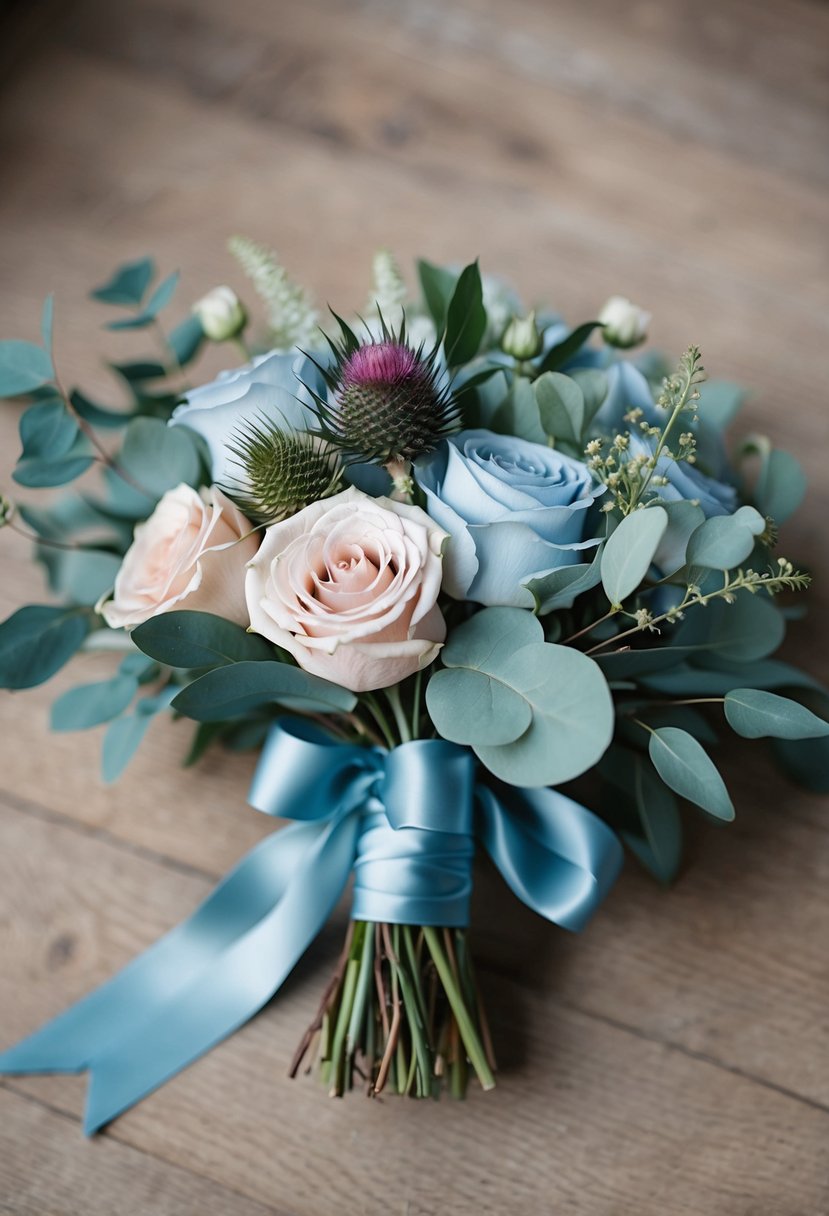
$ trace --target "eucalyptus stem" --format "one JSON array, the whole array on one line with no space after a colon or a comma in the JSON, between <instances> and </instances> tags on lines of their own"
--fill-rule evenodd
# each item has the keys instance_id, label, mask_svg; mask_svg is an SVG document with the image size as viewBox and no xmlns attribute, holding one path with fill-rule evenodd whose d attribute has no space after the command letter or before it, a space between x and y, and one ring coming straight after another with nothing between
<instances>
[{"instance_id":1,"label":"eucalyptus stem","mask_svg":"<svg viewBox=\"0 0 829 1216\"><path fill-rule=\"evenodd\" d=\"M489 1090L495 1087L495 1080L483 1047L458 986L436 930L429 926L423 926L423 934L448 999L457 1024L460 1035L470 1061L484 1090Z\"/></svg>"},{"instance_id":2,"label":"eucalyptus stem","mask_svg":"<svg viewBox=\"0 0 829 1216\"><path fill-rule=\"evenodd\" d=\"M400 696L399 687L395 685L385 690L386 698L392 710L398 730L400 734L401 742L405 743L411 741L412 737L412 731L403 708Z\"/></svg>"},{"instance_id":3,"label":"eucalyptus stem","mask_svg":"<svg viewBox=\"0 0 829 1216\"><path fill-rule=\"evenodd\" d=\"M384 713L376 698L370 692L363 694L363 702L366 706L371 714L380 730L386 745L389 749L393 749L396 745L396 741L388 719Z\"/></svg>"}]
</instances>

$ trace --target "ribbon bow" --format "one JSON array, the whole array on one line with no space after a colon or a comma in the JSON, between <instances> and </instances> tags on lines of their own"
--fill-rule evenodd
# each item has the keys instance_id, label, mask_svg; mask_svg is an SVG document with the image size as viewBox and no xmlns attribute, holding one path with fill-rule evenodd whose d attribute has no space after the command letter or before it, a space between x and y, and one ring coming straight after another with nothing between
<instances>
[{"instance_id":1,"label":"ribbon bow","mask_svg":"<svg viewBox=\"0 0 829 1216\"><path fill-rule=\"evenodd\" d=\"M92 1071L83 1129L90 1135L244 1024L274 995L329 916L354 870L353 919L381 922L458 927L467 924L474 840L480 839L515 894L543 917L578 931L605 897L621 866L621 848L614 834L592 813L552 789L521 790L494 782L478 783L470 751L442 740L414 741L387 752L339 743L302 719L283 719L272 727L250 791L250 803L264 813L296 821L261 842L237 864L194 913L105 984L0 1056L0 1074Z\"/></svg>"}]
</instances>

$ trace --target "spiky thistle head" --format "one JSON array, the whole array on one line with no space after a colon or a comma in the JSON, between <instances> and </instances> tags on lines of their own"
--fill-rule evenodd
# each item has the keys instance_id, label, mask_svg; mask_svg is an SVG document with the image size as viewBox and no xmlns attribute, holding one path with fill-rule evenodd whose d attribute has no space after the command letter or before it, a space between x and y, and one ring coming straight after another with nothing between
<instances>
[{"instance_id":1,"label":"spiky thistle head","mask_svg":"<svg viewBox=\"0 0 829 1216\"><path fill-rule=\"evenodd\" d=\"M317 364L325 380L328 391L326 399L314 394L321 435L355 461L371 461L386 465L394 461L410 461L435 448L439 441L459 428L460 416L447 375L436 361L437 347L426 352L422 344L416 348L407 343L405 317L397 331L390 330L381 315L381 337L360 341L346 323L334 314L341 331L339 342L328 338L334 357L334 365L326 369Z\"/></svg>"},{"instance_id":2,"label":"spiky thistle head","mask_svg":"<svg viewBox=\"0 0 829 1216\"><path fill-rule=\"evenodd\" d=\"M273 523L292 516L308 505L337 493L342 487L342 465L337 451L318 437L305 432L282 428L267 417L246 421L236 430L227 446L239 471L237 485L223 488L255 523Z\"/></svg>"}]
</instances>

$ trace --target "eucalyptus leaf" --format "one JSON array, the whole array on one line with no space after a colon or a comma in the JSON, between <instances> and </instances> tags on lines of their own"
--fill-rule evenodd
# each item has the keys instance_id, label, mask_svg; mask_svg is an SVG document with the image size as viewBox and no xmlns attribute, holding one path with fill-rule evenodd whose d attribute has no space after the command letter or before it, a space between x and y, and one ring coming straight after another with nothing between
<instances>
[{"instance_id":1,"label":"eucalyptus leaf","mask_svg":"<svg viewBox=\"0 0 829 1216\"><path fill-rule=\"evenodd\" d=\"M711 600L706 606L697 605L688 610L686 617L672 638L675 645L704 646L733 661L746 662L764 658L778 649L785 635L785 620L770 598L763 594L740 590L731 605L720 599Z\"/></svg>"},{"instance_id":2,"label":"eucalyptus leaf","mask_svg":"<svg viewBox=\"0 0 829 1216\"><path fill-rule=\"evenodd\" d=\"M132 714L120 717L111 722L104 736L102 747L101 770L102 779L107 784L111 784L118 780L140 746L152 720L149 715Z\"/></svg>"},{"instance_id":3,"label":"eucalyptus leaf","mask_svg":"<svg viewBox=\"0 0 829 1216\"><path fill-rule=\"evenodd\" d=\"M687 545L686 562L689 567L700 566L712 569L730 570L741 565L752 553L757 539L766 529L766 520L752 506L742 506L732 515L714 516L705 520L691 535Z\"/></svg>"},{"instance_id":4,"label":"eucalyptus leaf","mask_svg":"<svg viewBox=\"0 0 829 1216\"><path fill-rule=\"evenodd\" d=\"M594 368L577 368L570 371L568 375L578 386L581 390L583 398L583 428L587 428L606 398L608 391L608 377L602 370Z\"/></svg>"},{"instance_id":5,"label":"eucalyptus leaf","mask_svg":"<svg viewBox=\"0 0 829 1216\"><path fill-rule=\"evenodd\" d=\"M784 450L772 449L763 463L754 494L758 508L763 514L772 517L778 524L785 522L800 506L807 491L807 481L801 466L795 457Z\"/></svg>"},{"instance_id":6,"label":"eucalyptus leaf","mask_svg":"<svg viewBox=\"0 0 829 1216\"><path fill-rule=\"evenodd\" d=\"M36 458L55 459L65 456L73 446L78 436L78 425L60 397L54 397L39 401L27 409L21 416L19 422L19 431L22 448L21 460Z\"/></svg>"},{"instance_id":7,"label":"eucalyptus leaf","mask_svg":"<svg viewBox=\"0 0 829 1216\"><path fill-rule=\"evenodd\" d=\"M201 322L196 315L190 315L170 331L167 338L167 342L174 354L180 367L186 366L196 355L204 342L205 336Z\"/></svg>"},{"instance_id":8,"label":"eucalyptus leaf","mask_svg":"<svg viewBox=\"0 0 829 1216\"><path fill-rule=\"evenodd\" d=\"M669 577L686 564L687 547L690 537L705 520L704 512L698 505L686 500L671 502L659 500L658 505L668 513L668 525L654 555L653 563L663 577Z\"/></svg>"},{"instance_id":9,"label":"eucalyptus leaf","mask_svg":"<svg viewBox=\"0 0 829 1216\"><path fill-rule=\"evenodd\" d=\"M528 377L516 375L509 386L506 395L494 411L488 428L500 433L518 437L529 442L546 443L546 436L541 424L538 406L532 382Z\"/></svg>"},{"instance_id":10,"label":"eucalyptus leaf","mask_svg":"<svg viewBox=\"0 0 829 1216\"><path fill-rule=\"evenodd\" d=\"M350 712L358 701L351 692L287 664L276 662L243 661L216 668L197 679L180 691L173 702L173 709L198 721L217 721L239 716L270 705L306 712Z\"/></svg>"},{"instance_id":11,"label":"eucalyptus leaf","mask_svg":"<svg viewBox=\"0 0 829 1216\"><path fill-rule=\"evenodd\" d=\"M443 346L447 367L452 368L470 361L477 353L486 329L487 317L483 302L483 293L479 269L477 261L464 268L459 277L447 309L446 326Z\"/></svg>"},{"instance_id":12,"label":"eucalyptus leaf","mask_svg":"<svg viewBox=\"0 0 829 1216\"><path fill-rule=\"evenodd\" d=\"M733 382L711 380L699 385L700 398L697 407L697 411L703 423L710 425L721 431L727 428L734 419L745 401L748 392L740 385Z\"/></svg>"},{"instance_id":13,"label":"eucalyptus leaf","mask_svg":"<svg viewBox=\"0 0 829 1216\"><path fill-rule=\"evenodd\" d=\"M132 316L108 322L105 327L112 331L121 331L145 328L154 323L159 313L170 301L175 291L179 277L179 272L175 272L159 284L142 310Z\"/></svg>"},{"instance_id":14,"label":"eucalyptus leaf","mask_svg":"<svg viewBox=\"0 0 829 1216\"><path fill-rule=\"evenodd\" d=\"M120 456L120 464L146 492L150 497L159 498L167 491L182 483L196 485L200 479L201 462L196 442L187 427L169 427L159 419L139 417L131 420L127 428Z\"/></svg>"},{"instance_id":15,"label":"eucalyptus leaf","mask_svg":"<svg viewBox=\"0 0 829 1216\"><path fill-rule=\"evenodd\" d=\"M805 672L778 660L761 659L756 661L740 663L719 662L717 668L703 668L686 664L679 664L671 669L643 677L640 682L649 689L674 695L689 696L703 695L722 696L735 689L749 685L755 688L806 688L819 690L822 686Z\"/></svg>"},{"instance_id":16,"label":"eucalyptus leaf","mask_svg":"<svg viewBox=\"0 0 829 1216\"><path fill-rule=\"evenodd\" d=\"M43 545L38 551L38 557L48 571L50 589L58 595L74 604L94 606L103 595L111 590L122 562L121 555L97 549L78 549L62 550Z\"/></svg>"},{"instance_id":17,"label":"eucalyptus leaf","mask_svg":"<svg viewBox=\"0 0 829 1216\"><path fill-rule=\"evenodd\" d=\"M666 884L672 882L678 871L682 856L682 824L678 806L671 792L649 767L637 756L634 762L634 795L644 840L629 832L622 832L623 838L630 849L657 879Z\"/></svg>"},{"instance_id":18,"label":"eucalyptus leaf","mask_svg":"<svg viewBox=\"0 0 829 1216\"><path fill-rule=\"evenodd\" d=\"M773 737L783 739L812 739L829 735L829 724L798 702L767 691L749 688L739 688L731 691L725 695L724 710L727 721L737 734L747 738Z\"/></svg>"},{"instance_id":19,"label":"eucalyptus leaf","mask_svg":"<svg viewBox=\"0 0 829 1216\"><path fill-rule=\"evenodd\" d=\"M274 649L264 639L225 619L205 612L181 610L159 614L135 628L131 635L133 642L146 654L166 665L179 668L196 668L248 661L274 660Z\"/></svg>"},{"instance_id":20,"label":"eucalyptus leaf","mask_svg":"<svg viewBox=\"0 0 829 1216\"><path fill-rule=\"evenodd\" d=\"M649 743L649 755L654 766L665 784L681 796L694 803L718 818L729 821L735 817L734 808L724 783L717 769L699 742L684 730L674 727L661 727L651 733Z\"/></svg>"},{"instance_id":21,"label":"eucalyptus leaf","mask_svg":"<svg viewBox=\"0 0 829 1216\"><path fill-rule=\"evenodd\" d=\"M31 392L52 381L54 373L50 356L43 348L31 342L20 340L0 340L0 397L11 397Z\"/></svg>"},{"instance_id":22,"label":"eucalyptus leaf","mask_svg":"<svg viewBox=\"0 0 829 1216\"><path fill-rule=\"evenodd\" d=\"M661 506L651 506L633 512L624 518L606 542L601 559L601 579L606 595L614 607L620 607L624 600L640 586L645 577L668 525L668 514Z\"/></svg>"},{"instance_id":23,"label":"eucalyptus leaf","mask_svg":"<svg viewBox=\"0 0 829 1216\"><path fill-rule=\"evenodd\" d=\"M83 475L95 462L87 439L78 432L70 450L59 456L22 457L16 465L12 475L17 484L30 488L48 488L65 485Z\"/></svg>"},{"instance_id":24,"label":"eucalyptus leaf","mask_svg":"<svg viewBox=\"0 0 829 1216\"><path fill-rule=\"evenodd\" d=\"M83 419L95 427L104 428L117 428L125 426L130 421L131 413L124 411L108 409L93 402L77 389L71 392L70 399L75 410Z\"/></svg>"},{"instance_id":25,"label":"eucalyptus leaf","mask_svg":"<svg viewBox=\"0 0 829 1216\"><path fill-rule=\"evenodd\" d=\"M583 392L576 381L563 373L550 371L543 374L536 379L533 386L542 426L547 436L579 445L585 424L585 405Z\"/></svg>"},{"instance_id":26,"label":"eucalyptus leaf","mask_svg":"<svg viewBox=\"0 0 829 1216\"><path fill-rule=\"evenodd\" d=\"M126 710L138 689L138 682L135 677L119 674L112 679L75 687L60 696L53 704L50 717L51 730L59 732L89 729L114 719Z\"/></svg>"},{"instance_id":27,"label":"eucalyptus leaf","mask_svg":"<svg viewBox=\"0 0 829 1216\"><path fill-rule=\"evenodd\" d=\"M829 793L829 738L824 737L819 739L799 740L774 739L772 745L775 758L782 769L791 779L803 787L816 793L825 794Z\"/></svg>"},{"instance_id":28,"label":"eucalyptus leaf","mask_svg":"<svg viewBox=\"0 0 829 1216\"><path fill-rule=\"evenodd\" d=\"M601 579L601 546L598 546L593 561L559 568L528 579L524 583L536 601L536 612L541 616L559 609L571 607L578 596L598 585Z\"/></svg>"},{"instance_id":29,"label":"eucalyptus leaf","mask_svg":"<svg viewBox=\"0 0 829 1216\"><path fill-rule=\"evenodd\" d=\"M145 257L119 266L106 283L91 292L91 297L104 303L136 307L140 305L155 274L155 265L151 258Z\"/></svg>"},{"instance_id":30,"label":"eucalyptus leaf","mask_svg":"<svg viewBox=\"0 0 829 1216\"><path fill-rule=\"evenodd\" d=\"M43 683L56 673L78 650L89 632L91 625L89 614L74 608L45 605L32 605L21 608L0 625L0 687L10 689L29 688Z\"/></svg>"}]
</instances>

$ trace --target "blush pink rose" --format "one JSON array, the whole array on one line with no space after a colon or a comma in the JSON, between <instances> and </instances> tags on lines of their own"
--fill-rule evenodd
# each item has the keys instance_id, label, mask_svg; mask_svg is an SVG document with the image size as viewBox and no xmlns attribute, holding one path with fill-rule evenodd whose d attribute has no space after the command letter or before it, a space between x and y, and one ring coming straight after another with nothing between
<instances>
[{"instance_id":1,"label":"blush pink rose","mask_svg":"<svg viewBox=\"0 0 829 1216\"><path fill-rule=\"evenodd\" d=\"M165 493L148 519L136 527L133 544L127 552L115 580L113 596L100 609L109 626L130 629L163 612L179 608L208 612L247 627L249 623L244 592L245 568L259 546L259 533L251 534L251 524L223 493L215 488L199 492L184 484Z\"/></svg>"},{"instance_id":2,"label":"blush pink rose","mask_svg":"<svg viewBox=\"0 0 829 1216\"><path fill-rule=\"evenodd\" d=\"M293 517L268 528L257 556L249 563L246 591L252 629L291 653L303 669L356 692L391 686L432 661L446 636L446 625L437 604L442 574L441 549L446 536L421 509L384 498L374 499L353 488L307 507Z\"/></svg>"}]
</instances>

